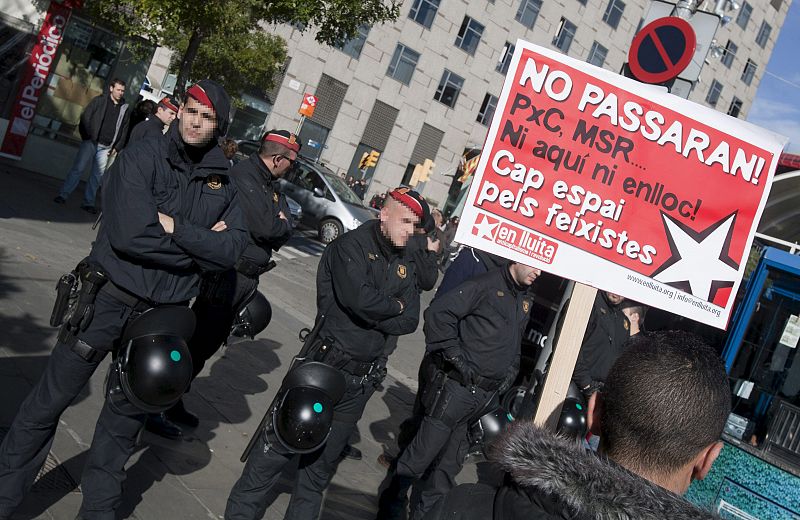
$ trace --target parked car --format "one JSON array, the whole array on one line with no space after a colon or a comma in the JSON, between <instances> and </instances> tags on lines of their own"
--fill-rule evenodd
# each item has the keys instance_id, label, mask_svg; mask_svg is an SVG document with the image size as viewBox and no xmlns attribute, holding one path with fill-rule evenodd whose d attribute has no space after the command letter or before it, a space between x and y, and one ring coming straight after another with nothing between
<instances>
[{"instance_id":1,"label":"parked car","mask_svg":"<svg viewBox=\"0 0 800 520\"><path fill-rule=\"evenodd\" d=\"M356 228L366 221L378 217L378 211L367 207L363 203L341 178L325 167L300 156L295 163L293 168L279 181L282 191L286 196L298 202L302 209L302 221L304 225L317 229L320 241L327 244L345 232ZM259 147L258 141L238 141L239 150L234 160L240 160L257 151Z\"/></svg>"},{"instance_id":2,"label":"parked car","mask_svg":"<svg viewBox=\"0 0 800 520\"><path fill-rule=\"evenodd\" d=\"M286 196L287 204L288 204L290 213L292 217L292 227L296 228L298 224L299 224L303 217L303 213L301 205L295 200L290 197Z\"/></svg>"}]
</instances>

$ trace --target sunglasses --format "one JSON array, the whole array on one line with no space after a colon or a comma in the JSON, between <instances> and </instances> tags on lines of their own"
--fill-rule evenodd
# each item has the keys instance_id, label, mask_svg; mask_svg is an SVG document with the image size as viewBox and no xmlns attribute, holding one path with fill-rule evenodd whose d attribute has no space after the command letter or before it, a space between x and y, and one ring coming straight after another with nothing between
<instances>
[{"instance_id":1,"label":"sunglasses","mask_svg":"<svg viewBox=\"0 0 800 520\"><path fill-rule=\"evenodd\" d=\"M290 163L290 167L294 166L296 159L292 159L284 155L280 154L279 154L275 156L278 157L282 158L286 160Z\"/></svg>"}]
</instances>

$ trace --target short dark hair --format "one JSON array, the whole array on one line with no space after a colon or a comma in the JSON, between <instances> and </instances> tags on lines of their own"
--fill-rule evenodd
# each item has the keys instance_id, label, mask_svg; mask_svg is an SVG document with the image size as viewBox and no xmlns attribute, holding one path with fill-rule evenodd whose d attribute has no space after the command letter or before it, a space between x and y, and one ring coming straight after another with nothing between
<instances>
[{"instance_id":1,"label":"short dark hair","mask_svg":"<svg viewBox=\"0 0 800 520\"><path fill-rule=\"evenodd\" d=\"M119 78L113 78L109 84L109 87L112 87L118 85L125 87L126 87L126 82Z\"/></svg>"},{"instance_id":2,"label":"short dark hair","mask_svg":"<svg viewBox=\"0 0 800 520\"><path fill-rule=\"evenodd\" d=\"M600 426L602 447L607 456L633 470L671 472L683 467L704 448L719 440L731 408L730 391L724 366L717 352L695 335L680 330L636 335L627 344L625 349L611 369L602 392L603 397Z\"/></svg>"}]
</instances>

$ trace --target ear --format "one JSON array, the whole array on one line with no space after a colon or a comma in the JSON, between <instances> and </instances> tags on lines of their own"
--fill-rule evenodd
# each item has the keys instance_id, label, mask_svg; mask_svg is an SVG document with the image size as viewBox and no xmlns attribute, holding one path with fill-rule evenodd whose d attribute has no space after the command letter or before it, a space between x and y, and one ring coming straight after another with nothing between
<instances>
[{"instance_id":1,"label":"ear","mask_svg":"<svg viewBox=\"0 0 800 520\"><path fill-rule=\"evenodd\" d=\"M719 441L703 449L696 458L692 471L692 480L703 480L711 469L713 464L719 455L723 447L723 443Z\"/></svg>"},{"instance_id":2,"label":"ear","mask_svg":"<svg viewBox=\"0 0 800 520\"><path fill-rule=\"evenodd\" d=\"M587 423L589 431L594 435L600 436L601 431L602 397L600 392L594 392L589 398L587 414Z\"/></svg>"},{"instance_id":3,"label":"ear","mask_svg":"<svg viewBox=\"0 0 800 520\"><path fill-rule=\"evenodd\" d=\"M380 211L380 220L381 222L385 222L387 221L389 216L388 212L389 212L388 204L384 204Z\"/></svg>"}]
</instances>

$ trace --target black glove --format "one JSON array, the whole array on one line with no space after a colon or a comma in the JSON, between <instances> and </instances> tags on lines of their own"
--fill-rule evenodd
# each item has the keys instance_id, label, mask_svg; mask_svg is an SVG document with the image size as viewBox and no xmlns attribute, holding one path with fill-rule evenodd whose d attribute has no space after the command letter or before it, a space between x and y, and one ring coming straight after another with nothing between
<instances>
[{"instance_id":1,"label":"black glove","mask_svg":"<svg viewBox=\"0 0 800 520\"><path fill-rule=\"evenodd\" d=\"M519 367L517 365L513 365L505 377L498 391L501 394L510 389L517 377L519 371Z\"/></svg>"},{"instance_id":2,"label":"black glove","mask_svg":"<svg viewBox=\"0 0 800 520\"><path fill-rule=\"evenodd\" d=\"M444 350L444 358L460 375L465 386L472 386L475 382L475 372L468 363L460 348L455 347Z\"/></svg>"}]
</instances>

